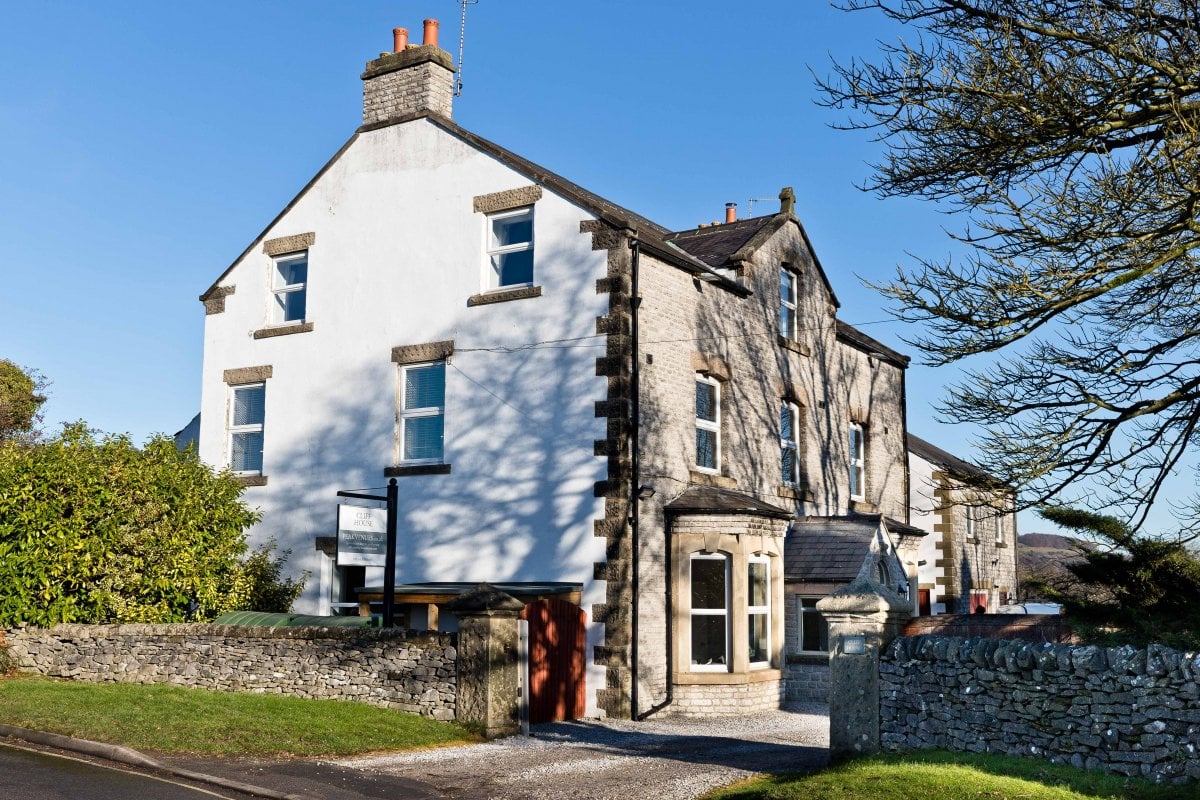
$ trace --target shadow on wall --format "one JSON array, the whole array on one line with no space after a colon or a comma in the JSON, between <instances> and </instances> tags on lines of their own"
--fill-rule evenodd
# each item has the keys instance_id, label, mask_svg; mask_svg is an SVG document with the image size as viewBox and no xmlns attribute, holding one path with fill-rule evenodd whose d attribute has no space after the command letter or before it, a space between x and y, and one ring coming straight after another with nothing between
<instances>
[{"instance_id":1,"label":"shadow on wall","mask_svg":"<svg viewBox=\"0 0 1200 800\"><path fill-rule=\"evenodd\" d=\"M377 341L370 361L342 365L343 380L306 383L307 428L281 447L266 420L265 466L270 478L264 521L251 534L256 540L276 536L282 548L293 549L291 569L313 572L303 600L316 602L322 555L314 551L315 537L334 535L337 490L379 489L388 483L383 470L396 462L398 367L390 361L392 347L453 339L454 351L446 366L445 457L452 474L399 477L398 581L591 580L597 548L591 522L603 509L593 494L593 483L605 477L605 461L593 454L594 440L605 437L604 420L595 417L594 404L605 397L605 380L595 376L595 358L604 355L604 338L595 336L595 317L606 309L607 297L596 295L594 262L584 263L577 253L538 251L539 264L547 264L542 297L466 308L456 316L458 325L410 332L402 341ZM377 390L360 396L338 389L362 382L362 371L369 371ZM368 570L367 582L383 581L381 570Z\"/></svg>"}]
</instances>

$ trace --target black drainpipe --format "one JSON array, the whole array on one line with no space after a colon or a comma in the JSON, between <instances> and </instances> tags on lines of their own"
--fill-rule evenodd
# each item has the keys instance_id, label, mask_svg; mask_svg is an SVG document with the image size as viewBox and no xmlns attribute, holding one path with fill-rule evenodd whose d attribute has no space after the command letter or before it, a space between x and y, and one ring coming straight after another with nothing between
<instances>
[{"instance_id":1,"label":"black drainpipe","mask_svg":"<svg viewBox=\"0 0 1200 800\"><path fill-rule=\"evenodd\" d=\"M631 457L630 505L631 513L632 581L631 604L631 717L635 720L642 720L670 705L673 701L673 621L670 617L672 604L671 548L664 535L665 583L665 599L668 618L666 629L666 694L663 702L654 706L643 713L639 713L638 664L638 632L640 584L639 575L640 517L640 367L639 312L641 302L639 287L640 244L636 239L632 239L630 312L631 316L631 400L630 419Z\"/></svg>"}]
</instances>

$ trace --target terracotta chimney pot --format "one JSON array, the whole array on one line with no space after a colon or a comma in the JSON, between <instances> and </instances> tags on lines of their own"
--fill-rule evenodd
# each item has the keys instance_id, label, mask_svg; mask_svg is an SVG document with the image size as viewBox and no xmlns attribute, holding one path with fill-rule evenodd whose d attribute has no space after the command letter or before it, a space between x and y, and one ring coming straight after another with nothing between
<instances>
[{"instance_id":1,"label":"terracotta chimney pot","mask_svg":"<svg viewBox=\"0 0 1200 800\"><path fill-rule=\"evenodd\" d=\"M402 52L407 48L409 32L406 28L398 27L393 29L394 41L394 52Z\"/></svg>"},{"instance_id":2,"label":"terracotta chimney pot","mask_svg":"<svg viewBox=\"0 0 1200 800\"><path fill-rule=\"evenodd\" d=\"M737 208L736 203L729 202L731 203L726 203L726 214L725 223L731 223L737 221Z\"/></svg>"},{"instance_id":3,"label":"terracotta chimney pot","mask_svg":"<svg viewBox=\"0 0 1200 800\"><path fill-rule=\"evenodd\" d=\"M423 44L429 46L438 47L438 43L439 23L437 19L430 18L423 21L424 28L423 33Z\"/></svg>"}]
</instances>

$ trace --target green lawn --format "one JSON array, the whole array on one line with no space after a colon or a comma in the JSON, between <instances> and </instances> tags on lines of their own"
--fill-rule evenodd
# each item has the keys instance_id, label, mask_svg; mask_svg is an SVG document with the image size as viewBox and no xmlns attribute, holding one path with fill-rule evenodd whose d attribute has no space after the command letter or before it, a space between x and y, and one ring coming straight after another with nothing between
<instances>
[{"instance_id":1,"label":"green lawn","mask_svg":"<svg viewBox=\"0 0 1200 800\"><path fill-rule=\"evenodd\" d=\"M1169 787L1052 765L1038 760L924 751L900 757L883 757L853 761L809 775L777 776L753 780L705 795L708 800L1193 800L1199 795L1196 787Z\"/></svg>"},{"instance_id":2,"label":"green lawn","mask_svg":"<svg viewBox=\"0 0 1200 800\"><path fill-rule=\"evenodd\" d=\"M352 702L301 699L275 695L216 692L161 685L85 683L26 677L0 679L0 722L156 752L205 755L294 756L335 755L419 748L480 740L461 726Z\"/></svg>"}]
</instances>

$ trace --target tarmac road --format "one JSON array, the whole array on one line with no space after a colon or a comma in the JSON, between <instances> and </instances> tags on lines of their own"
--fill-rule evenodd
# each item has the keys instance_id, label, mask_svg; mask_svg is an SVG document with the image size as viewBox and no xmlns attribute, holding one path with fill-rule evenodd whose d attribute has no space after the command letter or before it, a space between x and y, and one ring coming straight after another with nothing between
<instances>
[{"instance_id":1,"label":"tarmac road","mask_svg":"<svg viewBox=\"0 0 1200 800\"><path fill-rule=\"evenodd\" d=\"M200 789L170 780L127 771L121 768L102 766L81 759L0 744L0 798L16 800L163 800L213 800L217 798L243 798L243 795Z\"/></svg>"}]
</instances>

